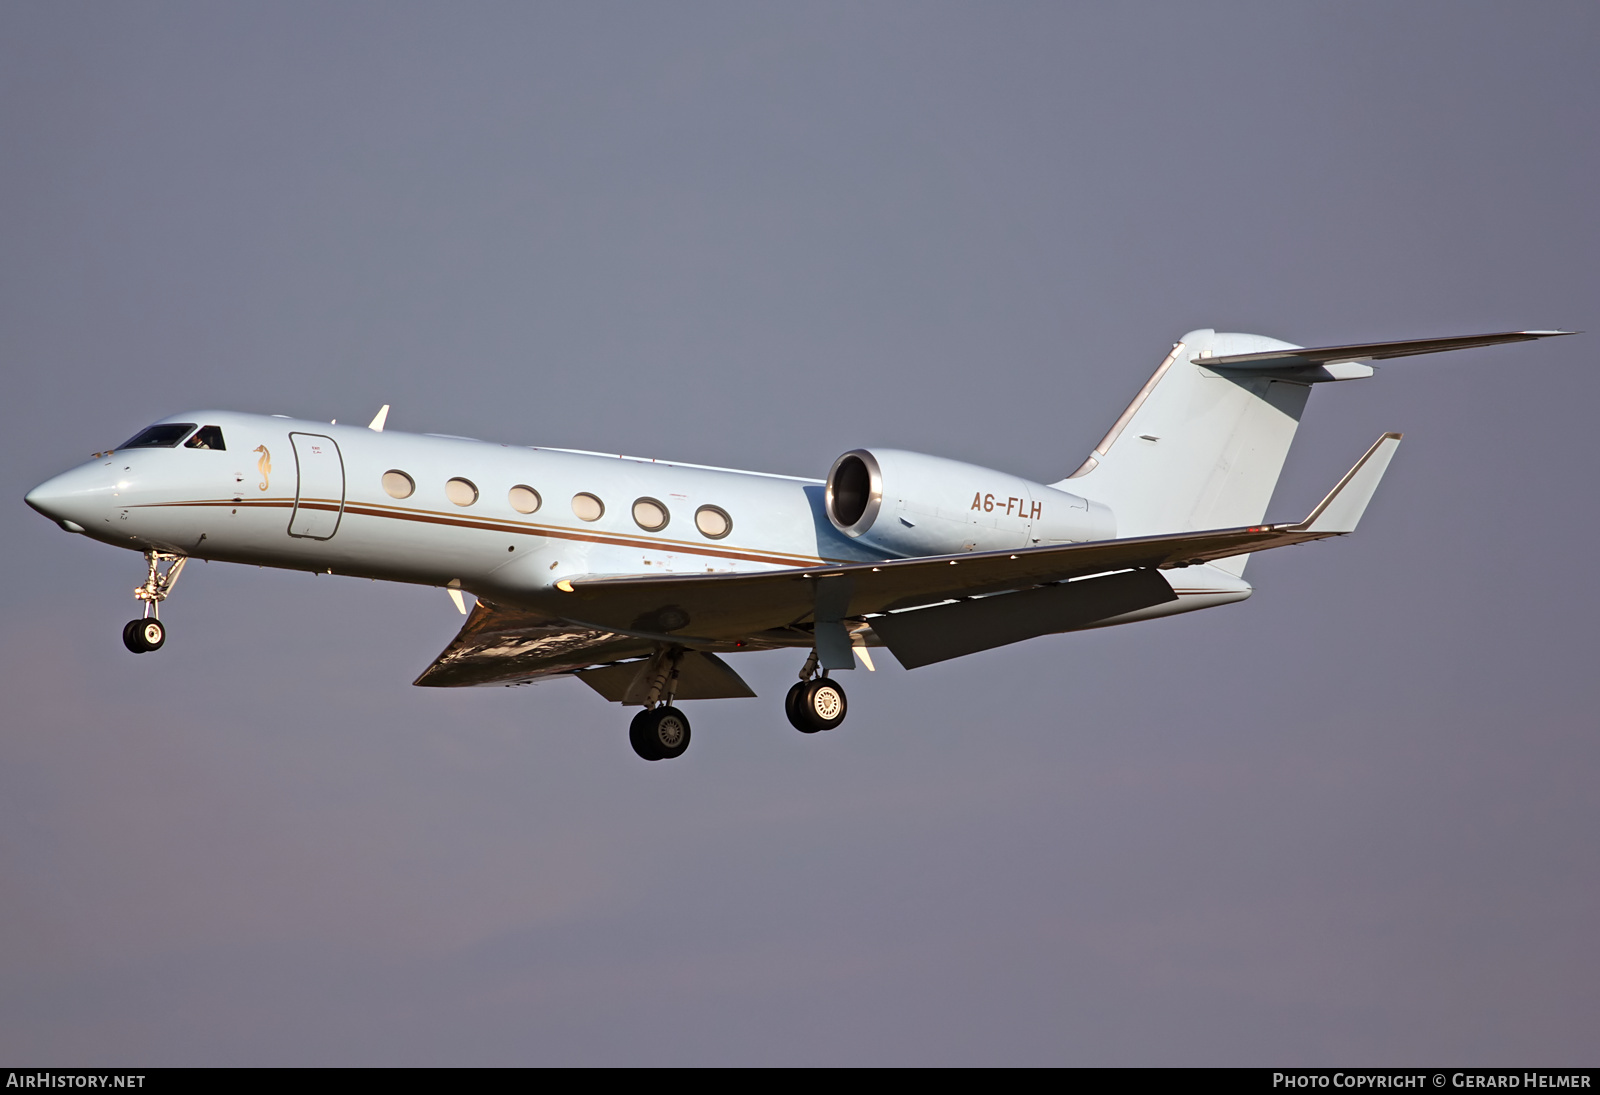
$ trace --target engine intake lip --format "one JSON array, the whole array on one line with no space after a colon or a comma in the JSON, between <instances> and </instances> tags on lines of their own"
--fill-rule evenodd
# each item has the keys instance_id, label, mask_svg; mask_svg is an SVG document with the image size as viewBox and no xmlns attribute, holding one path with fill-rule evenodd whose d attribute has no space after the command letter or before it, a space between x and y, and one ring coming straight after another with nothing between
<instances>
[{"instance_id":1,"label":"engine intake lip","mask_svg":"<svg viewBox=\"0 0 1600 1095\"><path fill-rule=\"evenodd\" d=\"M825 493L825 511L833 526L847 536L858 537L871 528L881 508L883 495L883 478L878 462L870 451L860 449L847 452L836 459L828 474Z\"/></svg>"}]
</instances>

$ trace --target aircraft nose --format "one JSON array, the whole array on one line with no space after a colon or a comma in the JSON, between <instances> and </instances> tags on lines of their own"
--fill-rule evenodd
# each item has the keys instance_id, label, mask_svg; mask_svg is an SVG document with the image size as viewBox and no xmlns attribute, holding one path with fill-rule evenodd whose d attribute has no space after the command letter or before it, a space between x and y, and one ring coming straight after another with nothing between
<instances>
[{"instance_id":1,"label":"aircraft nose","mask_svg":"<svg viewBox=\"0 0 1600 1095\"><path fill-rule=\"evenodd\" d=\"M59 520L58 508L62 500L67 496L67 492L62 490L59 481L62 477L55 477L35 487L25 495L25 500L28 505L43 515L53 520Z\"/></svg>"},{"instance_id":2,"label":"aircraft nose","mask_svg":"<svg viewBox=\"0 0 1600 1095\"><path fill-rule=\"evenodd\" d=\"M84 532L84 520L89 518L94 507L94 495L107 489L99 468L81 467L52 478L30 490L25 496L26 504L70 532Z\"/></svg>"}]
</instances>

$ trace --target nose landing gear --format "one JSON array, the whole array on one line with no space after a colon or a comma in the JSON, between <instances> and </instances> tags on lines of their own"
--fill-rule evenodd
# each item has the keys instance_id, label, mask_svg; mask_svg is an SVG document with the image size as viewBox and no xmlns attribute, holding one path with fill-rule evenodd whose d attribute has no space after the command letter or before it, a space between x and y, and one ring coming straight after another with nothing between
<instances>
[{"instance_id":1,"label":"nose landing gear","mask_svg":"<svg viewBox=\"0 0 1600 1095\"><path fill-rule=\"evenodd\" d=\"M847 711L847 703L843 687L828 676L811 676L816 672L818 657L814 650L801 670L799 682L791 687L785 698L784 706L786 715L793 726L801 732L811 734L835 728L844 721Z\"/></svg>"},{"instance_id":2,"label":"nose landing gear","mask_svg":"<svg viewBox=\"0 0 1600 1095\"><path fill-rule=\"evenodd\" d=\"M144 604L143 617L125 624L121 639L128 650L135 653L150 652L161 648L165 640L165 627L159 619L159 605L171 592L187 561L187 557L151 550L146 553L148 572L145 582L134 590L135 597Z\"/></svg>"}]
</instances>

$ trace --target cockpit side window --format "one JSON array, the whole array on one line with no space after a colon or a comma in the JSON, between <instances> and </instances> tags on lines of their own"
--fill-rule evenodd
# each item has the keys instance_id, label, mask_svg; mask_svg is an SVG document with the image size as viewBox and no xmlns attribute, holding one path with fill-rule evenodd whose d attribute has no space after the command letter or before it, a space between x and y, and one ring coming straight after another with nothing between
<instances>
[{"instance_id":1,"label":"cockpit side window","mask_svg":"<svg viewBox=\"0 0 1600 1095\"><path fill-rule=\"evenodd\" d=\"M174 447L196 428L194 423L163 423L149 427L122 445L121 449L156 447Z\"/></svg>"},{"instance_id":2,"label":"cockpit side window","mask_svg":"<svg viewBox=\"0 0 1600 1095\"><path fill-rule=\"evenodd\" d=\"M225 450L225 445L220 427L213 425L205 425L192 437L185 443L185 447L197 449Z\"/></svg>"}]
</instances>

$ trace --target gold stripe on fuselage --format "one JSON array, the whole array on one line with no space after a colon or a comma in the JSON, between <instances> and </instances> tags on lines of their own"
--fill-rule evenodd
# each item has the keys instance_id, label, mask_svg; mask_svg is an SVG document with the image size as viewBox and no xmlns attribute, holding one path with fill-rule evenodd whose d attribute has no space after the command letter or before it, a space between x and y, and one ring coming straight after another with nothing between
<instances>
[{"instance_id":1,"label":"gold stripe on fuselage","mask_svg":"<svg viewBox=\"0 0 1600 1095\"><path fill-rule=\"evenodd\" d=\"M701 542L664 539L651 539L488 518L471 519L435 511L408 510L394 507L345 503L342 508L344 513L495 532L499 532L660 551L668 551L785 566L809 566L844 560L825 560L817 556L762 553L715 547ZM332 499L233 500L227 499L145 504L131 508L197 507L252 508L295 508L338 512L341 508L339 501Z\"/></svg>"}]
</instances>

